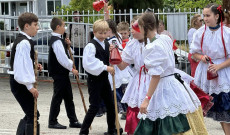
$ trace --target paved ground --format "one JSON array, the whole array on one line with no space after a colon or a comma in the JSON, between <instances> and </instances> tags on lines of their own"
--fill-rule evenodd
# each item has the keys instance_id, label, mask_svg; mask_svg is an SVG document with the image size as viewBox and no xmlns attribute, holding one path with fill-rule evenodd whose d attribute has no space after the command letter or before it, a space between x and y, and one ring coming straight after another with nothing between
<instances>
[{"instance_id":1,"label":"paved ground","mask_svg":"<svg viewBox=\"0 0 230 135\"><path fill-rule=\"evenodd\" d=\"M18 103L17 103L10 90L9 81L8 77L0 77L0 135L15 135L16 130L19 120L24 116L22 111ZM38 101L38 108L40 112L41 116L40 117L41 131L41 135L71 135L75 134L75 135L79 133L79 129L68 128L64 130L59 130L49 129L48 126L48 118L50 105L52 94L52 83L48 81L44 81L40 80L39 83L38 88L40 93ZM91 135L101 135L107 130L106 121L106 116L104 115L105 116L99 118L95 118L93 123L92 125L92 129L90 132ZM80 97L80 95L76 84L72 84L73 89L75 106L77 115L79 120L82 122L85 115ZM205 119L205 121L208 131L210 135L224 135L219 123L213 121L213 120L209 119ZM62 103L61 107L61 111L58 118L60 123L68 126L68 120L64 106ZM88 97L87 88L86 86L82 86L82 88L87 106L88 108ZM121 125L124 129L125 122L124 120L120 120Z\"/></svg>"}]
</instances>

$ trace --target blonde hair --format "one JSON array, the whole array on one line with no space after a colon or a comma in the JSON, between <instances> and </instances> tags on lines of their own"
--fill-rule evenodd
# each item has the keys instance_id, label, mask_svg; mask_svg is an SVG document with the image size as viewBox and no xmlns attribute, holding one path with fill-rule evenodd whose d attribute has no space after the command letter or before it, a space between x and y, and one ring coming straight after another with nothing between
<instances>
[{"instance_id":1,"label":"blonde hair","mask_svg":"<svg viewBox=\"0 0 230 135\"><path fill-rule=\"evenodd\" d=\"M198 26L196 26L196 21L197 21L200 16L201 18L201 15L197 14L195 14L191 20L191 24L190 28L193 28L198 29Z\"/></svg>"},{"instance_id":2,"label":"blonde hair","mask_svg":"<svg viewBox=\"0 0 230 135\"><path fill-rule=\"evenodd\" d=\"M118 31L129 31L129 24L126 22L123 21L119 23L117 27Z\"/></svg>"},{"instance_id":3,"label":"blonde hair","mask_svg":"<svg viewBox=\"0 0 230 135\"><path fill-rule=\"evenodd\" d=\"M96 21L95 21L93 25L93 32L104 31L108 31L109 30L109 26L108 23L104 20L100 19Z\"/></svg>"}]
</instances>

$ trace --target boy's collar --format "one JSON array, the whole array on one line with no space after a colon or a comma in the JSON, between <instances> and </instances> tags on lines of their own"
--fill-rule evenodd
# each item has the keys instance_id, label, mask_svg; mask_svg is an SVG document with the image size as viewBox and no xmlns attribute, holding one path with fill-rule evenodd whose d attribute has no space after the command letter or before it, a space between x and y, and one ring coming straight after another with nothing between
<instances>
[{"instance_id":1,"label":"boy's collar","mask_svg":"<svg viewBox=\"0 0 230 135\"><path fill-rule=\"evenodd\" d=\"M100 43L104 43L104 41L101 41L95 37L93 39Z\"/></svg>"},{"instance_id":2,"label":"boy's collar","mask_svg":"<svg viewBox=\"0 0 230 135\"><path fill-rule=\"evenodd\" d=\"M22 31L19 32L24 35L29 39L32 39L28 34Z\"/></svg>"},{"instance_id":3,"label":"boy's collar","mask_svg":"<svg viewBox=\"0 0 230 135\"><path fill-rule=\"evenodd\" d=\"M61 39L61 34L54 32L50 33L54 36L60 37Z\"/></svg>"}]
</instances>

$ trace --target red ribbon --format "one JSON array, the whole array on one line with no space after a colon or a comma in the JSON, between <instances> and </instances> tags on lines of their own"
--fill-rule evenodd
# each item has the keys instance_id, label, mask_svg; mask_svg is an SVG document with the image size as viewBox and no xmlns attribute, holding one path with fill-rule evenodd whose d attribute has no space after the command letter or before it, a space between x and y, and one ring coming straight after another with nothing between
<instances>
[{"instance_id":1,"label":"red ribbon","mask_svg":"<svg viewBox=\"0 0 230 135\"><path fill-rule=\"evenodd\" d=\"M144 64L143 66L141 66L139 74L139 80L138 91L140 86L141 74L143 68L144 70L145 75L147 71L148 73L148 70L145 66ZM146 75L145 78L144 83L146 80Z\"/></svg>"}]
</instances>

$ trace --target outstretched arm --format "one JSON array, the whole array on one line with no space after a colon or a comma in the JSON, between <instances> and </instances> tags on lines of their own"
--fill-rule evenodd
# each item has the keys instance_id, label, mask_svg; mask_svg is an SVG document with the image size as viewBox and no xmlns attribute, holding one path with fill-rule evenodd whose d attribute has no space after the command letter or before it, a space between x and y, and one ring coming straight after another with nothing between
<instances>
[{"instance_id":1,"label":"outstretched arm","mask_svg":"<svg viewBox=\"0 0 230 135\"><path fill-rule=\"evenodd\" d=\"M104 13L105 15L104 20L106 20L110 19L108 7L109 2L106 3L104 0Z\"/></svg>"}]
</instances>

